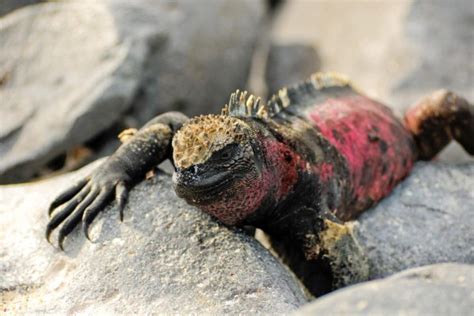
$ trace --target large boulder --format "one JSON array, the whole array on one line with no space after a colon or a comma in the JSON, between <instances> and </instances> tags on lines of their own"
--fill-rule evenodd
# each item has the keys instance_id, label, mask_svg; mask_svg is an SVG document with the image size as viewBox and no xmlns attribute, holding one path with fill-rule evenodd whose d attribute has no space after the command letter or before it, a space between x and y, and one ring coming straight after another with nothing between
<instances>
[{"instance_id":1,"label":"large boulder","mask_svg":"<svg viewBox=\"0 0 474 316\"><path fill-rule=\"evenodd\" d=\"M128 22L123 24L126 33L130 23L140 20L158 24L165 29L167 39L162 47L156 46L151 51L142 75L142 84L138 95L134 103L134 116L142 123L158 112L177 110L193 115L211 112L220 112L232 92L246 87L253 54L265 13L265 0L245 0L241 1L229 0L214 0L198 1L182 0L174 2L163 1L162 9L157 8L155 0L128 1L122 0L119 5L115 4L111 6L113 13ZM129 10L131 2L136 10ZM122 2L128 5L123 6Z\"/></svg>"},{"instance_id":2,"label":"large boulder","mask_svg":"<svg viewBox=\"0 0 474 316\"><path fill-rule=\"evenodd\" d=\"M418 163L408 178L404 181L386 198L374 207L364 213L355 221L342 226L337 224L323 236L334 275L340 286L367 280L381 278L409 268L438 263L453 262L474 264L474 164L470 163L456 166L439 163Z\"/></svg>"},{"instance_id":3,"label":"large boulder","mask_svg":"<svg viewBox=\"0 0 474 316\"><path fill-rule=\"evenodd\" d=\"M295 316L314 315L419 315L441 316L446 315L472 315L474 308L474 265L468 265L447 263L411 269L382 280L367 282L336 291L311 303L294 313Z\"/></svg>"},{"instance_id":4,"label":"large boulder","mask_svg":"<svg viewBox=\"0 0 474 316\"><path fill-rule=\"evenodd\" d=\"M1 78L0 95L0 114L2 121L0 132L0 183L25 180L34 175L46 162L65 150L83 142L111 125L127 109L138 86L142 65L146 55L146 46L142 43L121 39L112 15L104 5L98 2L76 3L48 3L26 7L0 19L0 74Z\"/></svg>"},{"instance_id":5,"label":"large boulder","mask_svg":"<svg viewBox=\"0 0 474 316\"><path fill-rule=\"evenodd\" d=\"M95 166L89 166L76 173L26 185L0 186L0 300L3 312L17 314L56 313L63 314L79 313L96 314L110 313L133 314L169 313L200 314L287 314L307 302L297 281L270 253L251 237L241 232L225 228L200 211L187 205L174 194L169 176L162 173L149 180L145 180L132 190L125 211L124 223L119 222L117 209L112 206L96 220L91 232L93 243L86 240L79 228L65 242L65 254L52 247L44 238L48 203L74 181L88 173Z\"/></svg>"},{"instance_id":6,"label":"large boulder","mask_svg":"<svg viewBox=\"0 0 474 316\"><path fill-rule=\"evenodd\" d=\"M0 19L0 115L2 122L0 129L0 183L19 182L30 178L55 157L101 133L128 113L137 126L159 113L173 109L183 111L190 115L216 110L224 104L232 90L245 86L252 55L264 9L263 1L212 1L198 2L182 0L176 2L143 0L131 1L113 0L56 2L27 6Z\"/></svg>"}]
</instances>

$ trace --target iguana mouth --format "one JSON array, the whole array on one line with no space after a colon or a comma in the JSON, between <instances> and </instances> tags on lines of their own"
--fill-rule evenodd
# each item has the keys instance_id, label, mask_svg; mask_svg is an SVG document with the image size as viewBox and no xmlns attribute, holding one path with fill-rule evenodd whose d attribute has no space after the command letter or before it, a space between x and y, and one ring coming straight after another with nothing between
<instances>
[{"instance_id":1,"label":"iguana mouth","mask_svg":"<svg viewBox=\"0 0 474 316\"><path fill-rule=\"evenodd\" d=\"M219 192L222 192L232 186L236 178L230 171L226 171L208 176L200 175L190 175L185 172L181 173L175 173L173 176L173 181L177 195L185 199L194 204L198 204L215 199Z\"/></svg>"}]
</instances>

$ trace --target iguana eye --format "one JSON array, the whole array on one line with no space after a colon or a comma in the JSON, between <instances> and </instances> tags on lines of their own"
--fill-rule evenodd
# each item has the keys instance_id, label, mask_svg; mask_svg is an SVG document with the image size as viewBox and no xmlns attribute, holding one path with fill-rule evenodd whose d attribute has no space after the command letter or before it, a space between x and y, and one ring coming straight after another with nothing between
<instances>
[{"instance_id":1,"label":"iguana eye","mask_svg":"<svg viewBox=\"0 0 474 316\"><path fill-rule=\"evenodd\" d=\"M235 157L236 153L237 153L238 149L237 145L233 144L231 145L229 145L222 149L217 155L218 159L222 160L223 161L227 161Z\"/></svg>"},{"instance_id":2,"label":"iguana eye","mask_svg":"<svg viewBox=\"0 0 474 316\"><path fill-rule=\"evenodd\" d=\"M222 158L226 160L231 158L231 153L226 151L227 152L223 152L221 155L221 159Z\"/></svg>"}]
</instances>

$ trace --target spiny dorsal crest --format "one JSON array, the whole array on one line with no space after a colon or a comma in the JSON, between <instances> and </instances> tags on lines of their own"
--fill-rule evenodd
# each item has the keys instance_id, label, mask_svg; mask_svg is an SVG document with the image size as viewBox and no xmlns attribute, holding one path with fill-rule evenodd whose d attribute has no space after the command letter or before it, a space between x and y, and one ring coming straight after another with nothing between
<instances>
[{"instance_id":1,"label":"spiny dorsal crest","mask_svg":"<svg viewBox=\"0 0 474 316\"><path fill-rule=\"evenodd\" d=\"M331 72L324 73L316 73L312 75L307 80L291 86L280 89L277 93L273 95L269 101L265 104L261 101L261 98L256 97L246 91L242 91L238 90L231 94L228 105L225 105L222 111L222 115L241 117L255 117L265 119L273 116L280 112L285 108L293 104L298 104L306 98L312 98L318 93L327 88L338 87L351 87L350 81L343 75Z\"/></svg>"},{"instance_id":2,"label":"spiny dorsal crest","mask_svg":"<svg viewBox=\"0 0 474 316\"><path fill-rule=\"evenodd\" d=\"M237 92L232 93L229 100L229 103L225 105L223 109L221 114L224 115L238 117L256 117L265 118L269 116L268 110L266 106L262 101L260 97L256 97L246 91L235 90Z\"/></svg>"},{"instance_id":3,"label":"spiny dorsal crest","mask_svg":"<svg viewBox=\"0 0 474 316\"><path fill-rule=\"evenodd\" d=\"M223 148L227 145L236 142L241 143L247 136L246 131L247 125L242 121L233 117L222 115L202 115L192 119L183 125L183 126L175 135L172 142L173 150L173 159L177 168L185 168L205 162L211 157L213 153Z\"/></svg>"},{"instance_id":4,"label":"spiny dorsal crest","mask_svg":"<svg viewBox=\"0 0 474 316\"><path fill-rule=\"evenodd\" d=\"M305 99L312 99L324 90L329 88L340 87L351 87L350 81L343 75L331 72L322 73L320 72L311 75L309 79L291 86L280 89L277 94L272 96L267 105L273 113L277 113L291 105L304 103Z\"/></svg>"}]
</instances>

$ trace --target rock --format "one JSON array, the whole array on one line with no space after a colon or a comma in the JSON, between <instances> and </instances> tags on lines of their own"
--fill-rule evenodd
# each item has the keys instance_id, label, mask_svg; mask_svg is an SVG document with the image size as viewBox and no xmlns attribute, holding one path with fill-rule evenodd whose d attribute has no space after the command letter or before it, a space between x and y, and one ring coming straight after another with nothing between
<instances>
[{"instance_id":1,"label":"rock","mask_svg":"<svg viewBox=\"0 0 474 316\"><path fill-rule=\"evenodd\" d=\"M399 82L394 83L392 95L395 104L410 104L418 99L422 91L429 91L441 88L451 89L472 101L474 100L474 91L473 87L474 75L473 50L474 40L474 6L471 0L458 0L454 5L441 0L427 1L418 0L413 2L406 20L405 28L406 36L416 48L417 64L411 71L406 73Z\"/></svg>"},{"instance_id":2,"label":"rock","mask_svg":"<svg viewBox=\"0 0 474 316\"><path fill-rule=\"evenodd\" d=\"M474 65L472 61L472 46L474 42L474 35L471 31L474 27L474 7L471 0L462 0L451 3L440 0L427 1L419 0L404 0L389 2L333 2L329 1L313 2L302 0L295 0L285 4L275 22L273 33L273 39L279 43L290 43L296 41L316 47L321 60L321 68L325 71L337 71L347 74L360 88L371 96L387 102L400 112L418 99L434 90L441 88L450 88L470 99L474 99L474 90L471 85L474 78Z\"/></svg>"},{"instance_id":3,"label":"rock","mask_svg":"<svg viewBox=\"0 0 474 316\"><path fill-rule=\"evenodd\" d=\"M38 3L44 1L42 0L2 0L0 4L0 17L9 13L15 10L24 6Z\"/></svg>"},{"instance_id":4,"label":"rock","mask_svg":"<svg viewBox=\"0 0 474 316\"><path fill-rule=\"evenodd\" d=\"M286 269L265 249L252 238L239 231L235 231L219 225L207 215L188 205L174 195L169 175L161 174L141 183L131 191L123 224L119 221L116 207L109 207L95 222L91 231L94 242L89 243L78 228L65 242L65 254L53 248L44 238L44 231L47 220L46 210L49 202L61 191L94 168L95 164L75 173L31 184L0 187L0 300L3 312L17 314L53 313L58 314L82 313L89 314L119 313L124 314L149 314L158 312L165 314L253 314L257 313L286 314L294 310L306 302L298 283Z\"/></svg>"},{"instance_id":5,"label":"rock","mask_svg":"<svg viewBox=\"0 0 474 316\"><path fill-rule=\"evenodd\" d=\"M0 184L23 181L31 178L52 159L101 133L128 113L139 126L159 113L173 109L183 111L190 115L216 110L224 105L232 91L245 85L260 22L264 13L264 1L209 1L198 3L184 0L175 2L143 0L136 1L103 0L91 2L73 1L48 3L26 7L0 19L0 100L0 115L5 123L0 126Z\"/></svg>"},{"instance_id":6,"label":"rock","mask_svg":"<svg viewBox=\"0 0 474 316\"><path fill-rule=\"evenodd\" d=\"M163 46L151 52L143 73L141 89L134 103L135 115L141 123L157 113L172 110L179 110L191 115L213 112L219 112L228 101L230 94L236 90L245 88L248 76L254 49L265 12L265 2L261 0L227 1L214 0L197 2L191 1L179 1L167 4L165 12L157 11L154 1L140 0L147 11L156 12L156 17L150 17L142 10L132 11L128 8L122 11L129 21L149 19L150 23L159 20L165 29L168 39ZM123 1L129 5L131 1ZM123 24L128 27L128 23Z\"/></svg>"},{"instance_id":7,"label":"rock","mask_svg":"<svg viewBox=\"0 0 474 316\"><path fill-rule=\"evenodd\" d=\"M314 315L431 315L471 315L474 308L474 265L446 263L416 268L404 271L386 279L368 282L342 289L316 300L294 313L295 316Z\"/></svg>"},{"instance_id":8,"label":"rock","mask_svg":"<svg viewBox=\"0 0 474 316\"><path fill-rule=\"evenodd\" d=\"M267 83L269 95L276 93L281 88L285 86L297 83L308 77L319 69L319 58L316 51L312 46L300 44L280 45L275 44L271 45L267 63L266 79Z\"/></svg>"},{"instance_id":9,"label":"rock","mask_svg":"<svg viewBox=\"0 0 474 316\"><path fill-rule=\"evenodd\" d=\"M319 56L322 71L333 71L346 74L361 90L373 97L386 101L392 85L400 79L414 64L409 45L405 39L404 28L405 17L410 7L411 0L387 1L383 2L347 1L316 1L294 0L285 3L275 21L273 31L274 42L283 43L291 43L295 41L316 47Z\"/></svg>"},{"instance_id":10,"label":"rock","mask_svg":"<svg viewBox=\"0 0 474 316\"><path fill-rule=\"evenodd\" d=\"M335 277L343 285L384 277L406 269L425 265L445 262L474 263L474 215L474 164L466 164L456 166L430 162L432 163L417 163L410 176L403 182L386 198L377 205L364 213L357 220L342 227L336 226L326 244Z\"/></svg>"},{"instance_id":11,"label":"rock","mask_svg":"<svg viewBox=\"0 0 474 316\"><path fill-rule=\"evenodd\" d=\"M111 125L127 109L137 88L146 54L146 46L139 42L121 39L113 18L104 5L98 2L89 2L85 3L71 2L60 3L56 2L29 6L6 16L0 22L0 41L2 45L0 52L0 73L2 84L0 88L0 116L5 124L0 125L0 183L21 181L31 177L50 160L61 153L87 140Z\"/></svg>"}]
</instances>

